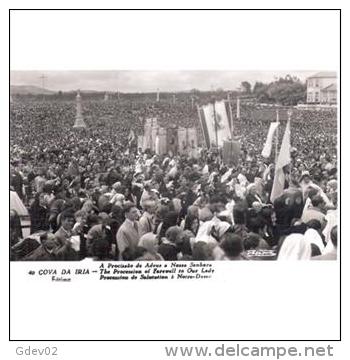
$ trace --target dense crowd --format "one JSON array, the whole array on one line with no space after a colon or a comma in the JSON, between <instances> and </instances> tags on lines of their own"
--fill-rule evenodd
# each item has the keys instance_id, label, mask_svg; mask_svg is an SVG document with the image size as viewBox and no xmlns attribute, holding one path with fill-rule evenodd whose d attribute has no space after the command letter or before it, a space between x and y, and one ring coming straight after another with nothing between
<instances>
[{"instance_id":1,"label":"dense crowd","mask_svg":"<svg viewBox=\"0 0 350 360\"><path fill-rule=\"evenodd\" d=\"M85 100L83 104L84 119L87 125L87 130L74 130L75 101L32 101L14 102L11 106L10 123L11 189L27 207L30 219L30 235L24 237L19 214L15 205L10 208L10 235L11 258L15 260L81 260L87 258L102 260L183 260L335 259L337 251L337 124L335 111L293 111L291 122L291 164L285 168L286 181L283 193L271 204L270 197L273 182L275 155L266 160L260 156L266 138L269 122L275 120L275 111L268 113L251 105L242 105L240 119L234 119L234 134L241 142L241 154L238 164L223 162L220 150L200 148L195 158L183 155L157 155L148 149L143 152L129 136L131 128L136 135L142 133L145 119L155 116L160 125L167 128L173 126L198 127L198 112L192 103L151 102L147 103ZM285 125L285 113L281 110L279 135L281 140Z\"/></svg>"}]
</instances>

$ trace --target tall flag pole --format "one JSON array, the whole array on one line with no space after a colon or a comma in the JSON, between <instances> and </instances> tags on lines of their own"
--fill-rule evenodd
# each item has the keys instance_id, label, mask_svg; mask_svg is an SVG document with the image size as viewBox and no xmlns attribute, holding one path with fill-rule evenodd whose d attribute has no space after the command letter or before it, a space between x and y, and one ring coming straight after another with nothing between
<instances>
[{"instance_id":1,"label":"tall flag pole","mask_svg":"<svg viewBox=\"0 0 350 360\"><path fill-rule=\"evenodd\" d=\"M240 119L240 99L238 95L237 98L237 106L236 115L237 119Z\"/></svg>"},{"instance_id":2,"label":"tall flag pole","mask_svg":"<svg viewBox=\"0 0 350 360\"><path fill-rule=\"evenodd\" d=\"M215 133L216 146L218 149L218 126L216 112L215 103L215 99L214 97L212 102L213 108L213 117L214 119Z\"/></svg>"},{"instance_id":3,"label":"tall flag pole","mask_svg":"<svg viewBox=\"0 0 350 360\"><path fill-rule=\"evenodd\" d=\"M277 162L278 150L279 133L279 131L278 126L277 126L275 134L275 159ZM276 121L279 126L279 111L277 108L276 113Z\"/></svg>"},{"instance_id":4,"label":"tall flag pole","mask_svg":"<svg viewBox=\"0 0 350 360\"><path fill-rule=\"evenodd\" d=\"M231 134L232 140L234 136L233 125L234 125L233 122L233 112L231 104L230 95L229 93L228 95L228 100L229 98L228 103L229 107L230 121L231 130Z\"/></svg>"},{"instance_id":5,"label":"tall flag pole","mask_svg":"<svg viewBox=\"0 0 350 360\"><path fill-rule=\"evenodd\" d=\"M288 119L280 150L276 164L275 168L275 172L273 184L270 199L272 203L283 193L285 180L284 167L291 163L290 152L291 145L290 142L290 126L291 112L288 112Z\"/></svg>"},{"instance_id":6,"label":"tall flag pole","mask_svg":"<svg viewBox=\"0 0 350 360\"><path fill-rule=\"evenodd\" d=\"M205 118L204 112L202 106L201 109L197 103L197 106L198 116L204 139L204 142L207 149L209 149L211 144L210 143L210 138Z\"/></svg>"},{"instance_id":7,"label":"tall flag pole","mask_svg":"<svg viewBox=\"0 0 350 360\"><path fill-rule=\"evenodd\" d=\"M279 124L278 122L271 122L270 125L267 136L266 141L263 148L261 155L265 158L269 158L271 154L273 144L273 140L276 139L275 133L278 128ZM275 160L276 162L277 156L277 142L276 140L276 145Z\"/></svg>"}]
</instances>

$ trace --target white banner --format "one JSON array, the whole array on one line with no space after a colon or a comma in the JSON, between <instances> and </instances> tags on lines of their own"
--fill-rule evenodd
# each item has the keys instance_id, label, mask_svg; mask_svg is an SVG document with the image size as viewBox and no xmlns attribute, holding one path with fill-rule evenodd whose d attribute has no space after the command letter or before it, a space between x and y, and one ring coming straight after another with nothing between
<instances>
[{"instance_id":1,"label":"white banner","mask_svg":"<svg viewBox=\"0 0 350 360\"><path fill-rule=\"evenodd\" d=\"M264 158L268 158L270 156L272 148L273 137L276 130L279 125L279 122L272 122L270 125L270 126L265 144L261 154Z\"/></svg>"},{"instance_id":2,"label":"white banner","mask_svg":"<svg viewBox=\"0 0 350 360\"><path fill-rule=\"evenodd\" d=\"M225 101L215 102L215 119L214 116L214 104L209 104L202 107L205 119L205 122L207 129L211 145L222 147L225 140L229 139L231 134L230 129L229 122L226 110Z\"/></svg>"}]
</instances>

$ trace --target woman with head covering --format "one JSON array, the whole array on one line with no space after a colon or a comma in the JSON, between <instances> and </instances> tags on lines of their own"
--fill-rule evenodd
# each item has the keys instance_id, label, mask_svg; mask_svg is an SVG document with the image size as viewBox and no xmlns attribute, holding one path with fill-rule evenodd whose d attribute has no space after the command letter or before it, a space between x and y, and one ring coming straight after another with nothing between
<instances>
[{"instance_id":1,"label":"woman with head covering","mask_svg":"<svg viewBox=\"0 0 350 360\"><path fill-rule=\"evenodd\" d=\"M205 222L201 224L195 239L194 238L194 243L201 242L206 243L209 250L211 254L215 254L215 249L218 247L226 233L230 232L231 226L228 222L219 220L216 216L211 220ZM213 255L214 257L217 255Z\"/></svg>"},{"instance_id":2,"label":"woman with head covering","mask_svg":"<svg viewBox=\"0 0 350 360\"><path fill-rule=\"evenodd\" d=\"M324 250L322 255L313 257L312 260L336 260L337 258L337 225L335 225L331 230L330 234L331 238Z\"/></svg>"},{"instance_id":3,"label":"woman with head covering","mask_svg":"<svg viewBox=\"0 0 350 360\"><path fill-rule=\"evenodd\" d=\"M155 261L164 260L164 259L161 254L158 253L158 245L157 236L150 232L143 235L142 235L139 241L138 246L146 250L146 252L139 258L136 260L142 260Z\"/></svg>"},{"instance_id":4,"label":"woman with head covering","mask_svg":"<svg viewBox=\"0 0 350 360\"><path fill-rule=\"evenodd\" d=\"M280 248L277 258L277 260L310 260L312 251L311 246L309 242L305 240L304 235L295 233L287 236L284 240Z\"/></svg>"},{"instance_id":5,"label":"woman with head covering","mask_svg":"<svg viewBox=\"0 0 350 360\"><path fill-rule=\"evenodd\" d=\"M311 228L312 224L309 223L313 222L311 221L306 225L310 228L305 232L304 236L305 240L311 244L314 244L318 248L320 253L322 253L324 249L325 246L319 233L316 228L312 227ZM318 230L321 231L321 224L316 220L314 220L312 221L317 222L319 226L319 228Z\"/></svg>"},{"instance_id":6,"label":"woman with head covering","mask_svg":"<svg viewBox=\"0 0 350 360\"><path fill-rule=\"evenodd\" d=\"M110 201L110 202L112 205L116 205L122 208L125 201L125 195L124 195L120 193L116 193L112 198Z\"/></svg>"},{"instance_id":7,"label":"woman with head covering","mask_svg":"<svg viewBox=\"0 0 350 360\"><path fill-rule=\"evenodd\" d=\"M187 214L184 220L183 225L184 230L188 230L192 232L195 236L197 234L199 226L199 208L196 206L190 205L187 210Z\"/></svg>"},{"instance_id":8,"label":"woman with head covering","mask_svg":"<svg viewBox=\"0 0 350 360\"><path fill-rule=\"evenodd\" d=\"M332 179L327 182L327 194L332 193L337 191L337 181L338 180Z\"/></svg>"}]
</instances>

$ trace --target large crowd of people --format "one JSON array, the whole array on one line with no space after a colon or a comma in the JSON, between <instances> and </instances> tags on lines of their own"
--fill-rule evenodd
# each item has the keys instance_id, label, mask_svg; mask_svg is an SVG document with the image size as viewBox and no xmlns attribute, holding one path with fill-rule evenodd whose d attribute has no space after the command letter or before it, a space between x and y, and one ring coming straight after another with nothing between
<instances>
[{"instance_id":1,"label":"large crowd of people","mask_svg":"<svg viewBox=\"0 0 350 360\"><path fill-rule=\"evenodd\" d=\"M135 139L130 142L130 129L137 135L142 133L145 119L155 117L162 127L178 126L199 128L197 109L191 101L175 103L167 102L127 102L92 100L82 100L84 119L88 129L73 129L76 110L74 101L23 100L11 103L10 124L10 189L20 200L14 202L10 209L10 247L12 260L82 260L86 258L121 261L146 260L272 260L337 259L337 126L336 111L293 110L291 121L291 163L284 169L286 179L284 192L271 204L270 197L274 176L275 152L266 160L261 155L270 122L275 120L275 109L269 114L251 104L242 105L240 119L234 118L234 135L240 140L241 152L238 163L224 163L220 149L199 147L196 157L172 154L157 155L148 149L138 149ZM31 231L26 236L22 227L23 219L17 206L21 202L28 210ZM284 130L285 122L281 111L280 140Z\"/></svg>"}]
</instances>

